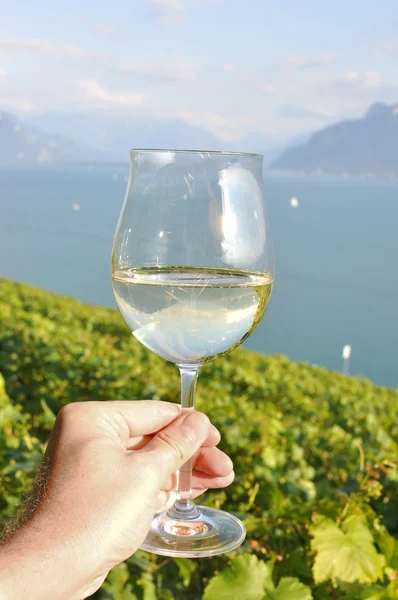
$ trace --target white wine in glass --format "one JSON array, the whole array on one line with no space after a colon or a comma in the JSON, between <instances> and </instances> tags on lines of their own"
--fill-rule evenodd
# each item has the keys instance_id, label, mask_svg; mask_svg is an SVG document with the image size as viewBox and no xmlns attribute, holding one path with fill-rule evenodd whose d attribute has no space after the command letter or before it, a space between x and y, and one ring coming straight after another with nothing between
<instances>
[{"instance_id":1,"label":"white wine in glass","mask_svg":"<svg viewBox=\"0 0 398 600\"><path fill-rule=\"evenodd\" d=\"M114 293L120 312L136 338L149 349L179 367L182 384L181 402L183 410L194 410L197 375L201 365L230 351L243 342L259 323L268 305L273 285L273 263L262 191L262 156L254 154L165 150L131 150L131 172L125 200L115 235L112 259L112 276ZM195 505L192 500L191 484L192 460L179 471L179 494L174 506L162 514L156 516L142 548L161 555L188 557L210 556L229 551L241 544L245 536L244 525L235 517L222 511Z\"/></svg>"}]
</instances>

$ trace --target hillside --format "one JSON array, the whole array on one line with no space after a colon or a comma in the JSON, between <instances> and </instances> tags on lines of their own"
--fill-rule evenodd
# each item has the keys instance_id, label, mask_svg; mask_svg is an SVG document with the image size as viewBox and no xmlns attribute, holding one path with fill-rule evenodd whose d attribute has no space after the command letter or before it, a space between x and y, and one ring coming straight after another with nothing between
<instances>
[{"instance_id":1,"label":"hillside","mask_svg":"<svg viewBox=\"0 0 398 600\"><path fill-rule=\"evenodd\" d=\"M233 143L226 143L204 128L194 126L180 119L166 119L146 114L136 114L133 119L130 115L121 116L100 112L75 112L70 113L60 112L53 112L31 115L22 120L8 112L0 112L0 164L55 162L82 162L93 161L127 162L129 158L129 150L133 147L159 148L200 149L218 150L223 149L265 153L264 163L266 164L277 155L280 150L274 140L268 139L261 133L253 133Z\"/></svg>"},{"instance_id":2,"label":"hillside","mask_svg":"<svg viewBox=\"0 0 398 600\"><path fill-rule=\"evenodd\" d=\"M209 132L193 126L176 119L164 119L142 115L123 117L102 113L75 112L69 113L54 112L40 114L30 118L30 122L47 131L58 131L63 134L67 132L81 143L90 145L102 151L111 159L128 161L130 148L135 147L160 148L174 147L179 148L199 148L218 149L223 143Z\"/></svg>"},{"instance_id":3,"label":"hillside","mask_svg":"<svg viewBox=\"0 0 398 600\"><path fill-rule=\"evenodd\" d=\"M55 133L48 133L30 125L7 112L0 111L0 164L37 164L49 162L62 162L92 160L104 158L101 153L83 145L66 136Z\"/></svg>"},{"instance_id":4,"label":"hillside","mask_svg":"<svg viewBox=\"0 0 398 600\"><path fill-rule=\"evenodd\" d=\"M138 113L133 116L129 115L115 115L111 113L82 111L73 113L57 112L43 113L30 117L30 122L41 129L48 131L58 131L63 134L67 134L82 143L97 148L115 160L128 160L129 149L133 147L219 150L224 149L266 153L266 163L277 155L276 142L261 133L253 133L235 142L225 142L203 127L195 126L178 118L162 118L152 114Z\"/></svg>"},{"instance_id":5,"label":"hillside","mask_svg":"<svg viewBox=\"0 0 398 600\"><path fill-rule=\"evenodd\" d=\"M286 150L268 166L270 170L312 172L321 170L327 173L336 174L347 173L355 175L371 174L388 176L392 174L398 176L398 104L390 105L374 104L363 118L357 120L345 121L326 128L314 134L306 144L299 145Z\"/></svg>"},{"instance_id":6,"label":"hillside","mask_svg":"<svg viewBox=\"0 0 398 600\"><path fill-rule=\"evenodd\" d=\"M159 557L140 551L112 572L94 598L100 600L233 600L239 590L239 600L372 600L392 600L398 596L398 498L397 446L398 432L398 391L376 386L366 380L352 378L317 367L292 363L282 357L265 357L240 349L204 367L199 380L198 407L207 413L223 435L221 446L235 462L236 480L228 490L206 494L205 503L229 510L244 520L248 538L241 548L228 555L200 561ZM35 465L40 458L58 409L69 402L97 399L150 398L179 401L178 369L149 352L135 340L115 310L93 307L21 284L0 279L0 521L15 513L18 495L29 487Z\"/></svg>"}]
</instances>

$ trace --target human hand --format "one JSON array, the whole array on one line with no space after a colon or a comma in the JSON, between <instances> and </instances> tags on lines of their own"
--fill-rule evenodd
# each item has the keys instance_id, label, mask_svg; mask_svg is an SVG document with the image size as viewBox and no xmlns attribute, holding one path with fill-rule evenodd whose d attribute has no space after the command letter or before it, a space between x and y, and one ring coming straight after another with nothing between
<instances>
[{"instance_id":1,"label":"human hand","mask_svg":"<svg viewBox=\"0 0 398 600\"><path fill-rule=\"evenodd\" d=\"M192 412L181 414L177 404L153 401L76 402L63 408L57 417L47 450L32 517L24 527L16 532L4 546L5 561L14 572L8 587L12 592L7 598L24 597L54 600L54 592L58 600L80 600L94 593L100 586L111 568L133 554L145 539L155 513L171 501L176 483L176 471L196 453L192 482L195 496L210 488L225 487L233 481L232 461L215 446L221 440L218 431L202 413ZM26 579L22 578L18 557L24 561ZM0 566L0 581L4 580Z\"/></svg>"}]
</instances>

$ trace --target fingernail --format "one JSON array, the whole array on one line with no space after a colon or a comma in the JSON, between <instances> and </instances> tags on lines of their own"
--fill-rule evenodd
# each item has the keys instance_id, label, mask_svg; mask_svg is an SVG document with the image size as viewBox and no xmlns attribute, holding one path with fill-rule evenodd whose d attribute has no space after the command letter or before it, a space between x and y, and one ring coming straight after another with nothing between
<instances>
[{"instance_id":1,"label":"fingernail","mask_svg":"<svg viewBox=\"0 0 398 600\"><path fill-rule=\"evenodd\" d=\"M194 411L186 416L182 423L181 427L186 434L197 442L205 440L208 434L209 430L209 426L210 422L208 418L205 414L198 412Z\"/></svg>"}]
</instances>

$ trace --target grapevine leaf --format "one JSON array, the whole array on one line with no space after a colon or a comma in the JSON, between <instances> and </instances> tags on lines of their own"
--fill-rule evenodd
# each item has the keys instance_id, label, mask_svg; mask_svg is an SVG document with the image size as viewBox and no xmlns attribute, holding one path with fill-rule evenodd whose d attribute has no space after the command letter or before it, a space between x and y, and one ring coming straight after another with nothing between
<instances>
[{"instance_id":1,"label":"grapevine leaf","mask_svg":"<svg viewBox=\"0 0 398 600\"><path fill-rule=\"evenodd\" d=\"M383 563L383 556L378 554L373 543L373 536L367 527L360 518L354 515L346 520L342 529L329 518L322 518L311 530L312 538L311 547L316 554L313 570L314 581L318 584L330 579L334 581L367 583L371 583L383 577L382 569Z\"/></svg>"},{"instance_id":2,"label":"grapevine leaf","mask_svg":"<svg viewBox=\"0 0 398 600\"><path fill-rule=\"evenodd\" d=\"M297 578L291 577L283 577L280 581L276 589L268 591L265 600L312 600L312 594L310 588L300 582Z\"/></svg>"},{"instance_id":3,"label":"grapevine leaf","mask_svg":"<svg viewBox=\"0 0 398 600\"><path fill-rule=\"evenodd\" d=\"M233 560L231 565L219 573L210 580L204 592L203 600L260 600L263 598L266 584L270 582L271 576L271 572L267 564L261 561L252 555L245 554L237 557Z\"/></svg>"}]
</instances>

